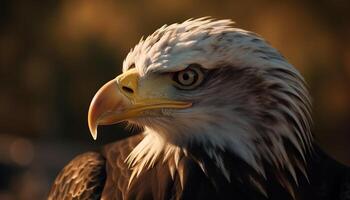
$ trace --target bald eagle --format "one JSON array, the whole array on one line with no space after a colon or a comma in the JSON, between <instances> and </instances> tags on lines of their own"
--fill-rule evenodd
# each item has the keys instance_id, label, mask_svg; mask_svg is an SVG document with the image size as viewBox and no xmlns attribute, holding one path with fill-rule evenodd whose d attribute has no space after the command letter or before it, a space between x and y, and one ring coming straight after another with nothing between
<instances>
[{"instance_id":1,"label":"bald eagle","mask_svg":"<svg viewBox=\"0 0 350 200\"><path fill-rule=\"evenodd\" d=\"M349 168L333 160L318 147L312 136L311 100L303 77L282 55L262 38L254 33L233 27L231 20L216 20L209 18L199 18L162 27L146 38L141 40L129 53L123 63L123 73L107 83L97 92L90 105L88 116L88 123L92 136L97 139L97 125L107 125L125 121L132 126L142 127L143 133L105 146L101 152L89 152L78 156L67 165L56 178L49 195L49 199L104 199L108 200L151 199L240 199L248 200L269 199L276 200L293 199L297 200L312 199L350 199L350 172Z\"/></svg>"}]
</instances>

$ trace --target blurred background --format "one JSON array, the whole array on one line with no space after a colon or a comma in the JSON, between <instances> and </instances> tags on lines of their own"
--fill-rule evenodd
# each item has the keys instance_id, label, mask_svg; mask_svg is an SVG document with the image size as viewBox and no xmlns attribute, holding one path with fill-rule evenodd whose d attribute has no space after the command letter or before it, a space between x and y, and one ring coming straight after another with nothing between
<instances>
[{"instance_id":1,"label":"blurred background","mask_svg":"<svg viewBox=\"0 0 350 200\"><path fill-rule=\"evenodd\" d=\"M259 33L284 54L292 64L298 68L305 77L310 87L314 102L314 133L322 147L340 162L350 165L350 4L349 0L286 0L282 3L278 0L261 1L253 0L220 0L216 1L192 0L153 0L143 1L121 0L65 0L61 1L47 0L30 1L26 0L0 0L0 168L0 200L24 199L22 200L45 199L52 181L63 166L76 155L88 150L98 149L102 145L129 135L119 125L102 128L98 141L93 141L89 134L87 123L87 112L89 103L98 88L121 72L122 61L129 51L139 40L141 36L150 34L164 24L180 22L192 17L212 16L216 18L229 18L236 21L236 26Z\"/></svg>"}]
</instances>

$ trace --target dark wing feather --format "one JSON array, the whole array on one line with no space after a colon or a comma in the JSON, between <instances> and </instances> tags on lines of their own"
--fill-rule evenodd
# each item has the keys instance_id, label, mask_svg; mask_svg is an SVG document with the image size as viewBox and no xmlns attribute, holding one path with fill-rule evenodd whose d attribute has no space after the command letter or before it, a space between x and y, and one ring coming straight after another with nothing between
<instances>
[{"instance_id":1,"label":"dark wing feather","mask_svg":"<svg viewBox=\"0 0 350 200\"><path fill-rule=\"evenodd\" d=\"M103 155L106 159L106 170L108 175L104 189L102 199L128 199L128 195L129 191L128 186L129 178L130 180L131 170L125 162L127 157L135 146L141 141L144 136L140 134L117 142L115 142L105 146L102 152ZM139 195L142 193L139 191Z\"/></svg>"},{"instance_id":2,"label":"dark wing feather","mask_svg":"<svg viewBox=\"0 0 350 200\"><path fill-rule=\"evenodd\" d=\"M106 177L105 166L105 160L100 154L93 152L89 152L78 156L74 159L67 165L64 168L59 174L56 179L50 191L48 199L51 200L94 200L100 199L101 195L105 182Z\"/></svg>"}]
</instances>

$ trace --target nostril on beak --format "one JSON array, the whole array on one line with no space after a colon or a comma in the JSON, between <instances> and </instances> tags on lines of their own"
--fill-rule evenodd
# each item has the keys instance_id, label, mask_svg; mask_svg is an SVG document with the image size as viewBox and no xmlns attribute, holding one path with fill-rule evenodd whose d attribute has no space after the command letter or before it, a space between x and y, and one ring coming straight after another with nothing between
<instances>
[{"instance_id":1,"label":"nostril on beak","mask_svg":"<svg viewBox=\"0 0 350 200\"><path fill-rule=\"evenodd\" d=\"M122 86L122 90L127 93L129 94L133 94L134 92L134 90L128 87L124 86Z\"/></svg>"}]
</instances>

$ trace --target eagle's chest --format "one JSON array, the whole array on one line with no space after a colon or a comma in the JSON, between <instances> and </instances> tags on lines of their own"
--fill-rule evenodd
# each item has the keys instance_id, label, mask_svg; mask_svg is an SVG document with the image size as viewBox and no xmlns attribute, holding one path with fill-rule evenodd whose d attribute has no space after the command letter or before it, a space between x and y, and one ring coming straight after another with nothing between
<instances>
[{"instance_id":1,"label":"eagle's chest","mask_svg":"<svg viewBox=\"0 0 350 200\"><path fill-rule=\"evenodd\" d=\"M186 163L185 168L175 173L173 177L165 164L158 163L152 168L143 172L129 184L131 174L131 170L122 167L117 170L115 168L107 167L107 170L115 170L113 171L107 171L108 176L101 199L110 200L168 200L172 199L193 200L207 200L218 199L227 200L231 199L238 200L293 200L290 194L283 188L272 181L268 191L268 196L266 197L249 184L236 181L226 182L215 177L209 177L202 172L200 168L192 163ZM334 199L322 194L328 189L321 188L313 190L309 189L297 190L295 200L312 199L317 196L321 197L316 199ZM182 177L179 173L183 173Z\"/></svg>"},{"instance_id":2,"label":"eagle's chest","mask_svg":"<svg viewBox=\"0 0 350 200\"><path fill-rule=\"evenodd\" d=\"M204 173L201 172L195 165L185 158L181 159L175 171L171 172L168 163L158 162L151 168L142 170L140 174L133 177L132 171L120 157L110 162L107 162L107 178L103 193L102 194L102 199L121 199L125 200L132 199L138 199L142 200L151 199L159 200L172 199L215 199L215 197L212 185L208 180Z\"/></svg>"},{"instance_id":3,"label":"eagle's chest","mask_svg":"<svg viewBox=\"0 0 350 200\"><path fill-rule=\"evenodd\" d=\"M136 177L134 177L131 182L132 172L124 161L124 159L114 157L114 159L107 162L107 178L103 193L102 194L102 199L110 200L115 199L124 199L122 200L137 199L143 200L150 199L160 200L175 199L182 199L186 200L201 199L223 199L250 200L248 199L256 200L265 199L263 195L241 183L237 180L229 182L222 176L213 174L205 174L199 165L191 159L185 157L181 159L174 173L171 173L168 163L158 162L152 167L143 171Z\"/></svg>"}]
</instances>

